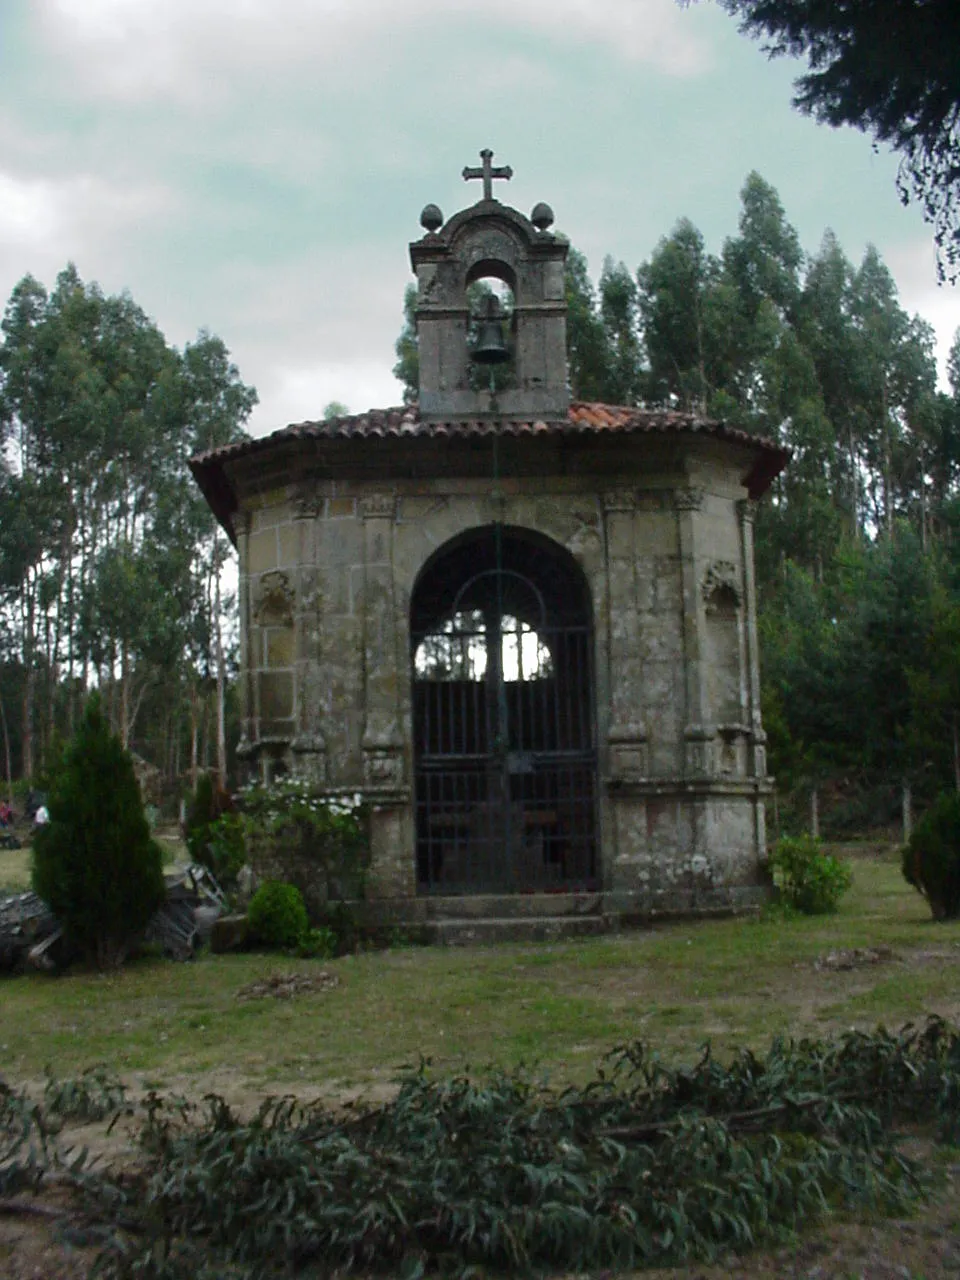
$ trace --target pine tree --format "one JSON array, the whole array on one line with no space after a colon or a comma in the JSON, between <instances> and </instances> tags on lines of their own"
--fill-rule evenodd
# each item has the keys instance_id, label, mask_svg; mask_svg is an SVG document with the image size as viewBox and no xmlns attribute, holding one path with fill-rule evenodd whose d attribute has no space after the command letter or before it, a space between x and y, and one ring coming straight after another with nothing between
<instances>
[{"instance_id":1,"label":"pine tree","mask_svg":"<svg viewBox=\"0 0 960 1280\"><path fill-rule=\"evenodd\" d=\"M75 735L51 770L48 807L51 821L36 832L32 880L34 889L60 920L68 944L101 969L119 968L161 901L164 891L160 849L150 836L130 756L106 725L97 696L90 700Z\"/></svg>"}]
</instances>

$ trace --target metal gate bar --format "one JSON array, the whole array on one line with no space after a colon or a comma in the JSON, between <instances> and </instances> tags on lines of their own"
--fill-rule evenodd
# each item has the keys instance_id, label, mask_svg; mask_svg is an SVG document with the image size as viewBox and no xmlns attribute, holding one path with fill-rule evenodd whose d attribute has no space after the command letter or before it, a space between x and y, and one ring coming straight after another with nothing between
<instances>
[{"instance_id":1,"label":"metal gate bar","mask_svg":"<svg viewBox=\"0 0 960 1280\"><path fill-rule=\"evenodd\" d=\"M425 893L453 894L593 890L598 885L595 810L596 757L594 735L591 629L586 622L551 619L535 582L513 568L502 573L482 571L455 594L452 607L413 637L413 672L418 889Z\"/></svg>"}]
</instances>

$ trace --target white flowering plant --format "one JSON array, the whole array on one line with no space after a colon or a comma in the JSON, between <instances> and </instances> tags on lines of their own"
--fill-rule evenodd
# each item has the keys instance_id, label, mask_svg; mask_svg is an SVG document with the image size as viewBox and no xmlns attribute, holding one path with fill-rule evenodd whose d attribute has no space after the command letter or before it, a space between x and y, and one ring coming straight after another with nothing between
<instances>
[{"instance_id":1,"label":"white flowering plant","mask_svg":"<svg viewBox=\"0 0 960 1280\"><path fill-rule=\"evenodd\" d=\"M362 795L357 792L319 792L307 779L284 777L267 786L257 785L242 790L240 802L245 830L250 835L283 838L293 834L301 852L325 867L330 878L353 880L362 875L368 847L366 806Z\"/></svg>"}]
</instances>

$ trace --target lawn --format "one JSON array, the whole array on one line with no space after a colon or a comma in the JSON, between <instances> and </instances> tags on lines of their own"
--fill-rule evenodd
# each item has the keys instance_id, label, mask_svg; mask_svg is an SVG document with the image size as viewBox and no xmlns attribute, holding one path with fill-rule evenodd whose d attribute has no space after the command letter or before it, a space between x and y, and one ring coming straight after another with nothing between
<instances>
[{"instance_id":1,"label":"lawn","mask_svg":"<svg viewBox=\"0 0 960 1280\"><path fill-rule=\"evenodd\" d=\"M272 955L203 956L188 965L145 959L110 977L75 970L57 978L32 974L0 980L0 1072L10 1080L37 1079L48 1064L61 1076L104 1061L132 1085L189 1091L214 1088L234 1094L265 1089L337 1093L350 1086L377 1086L423 1055L440 1067L539 1064L556 1080L584 1080L604 1052L619 1041L643 1038L669 1058L689 1058L706 1039L720 1050L742 1043L762 1048L775 1034L827 1034L851 1026L898 1025L934 1013L960 1020L960 923L933 924L924 901L904 883L893 855L854 860L854 886L835 916L784 920L778 917L675 924L598 939L477 949L400 949L347 957L324 964ZM337 979L337 985L286 1000L237 998L244 986L281 972L316 973L323 968ZM854 957L854 968L836 967L838 949L879 950L881 957Z\"/></svg>"}]
</instances>

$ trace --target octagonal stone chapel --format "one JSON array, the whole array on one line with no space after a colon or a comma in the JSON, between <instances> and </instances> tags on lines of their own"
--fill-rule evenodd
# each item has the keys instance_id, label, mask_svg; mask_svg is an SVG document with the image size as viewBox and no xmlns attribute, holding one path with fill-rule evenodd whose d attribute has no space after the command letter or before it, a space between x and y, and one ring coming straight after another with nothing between
<instances>
[{"instance_id":1,"label":"octagonal stone chapel","mask_svg":"<svg viewBox=\"0 0 960 1280\"><path fill-rule=\"evenodd\" d=\"M571 401L568 384L564 274L568 244L551 233L552 212L540 203L528 218L493 197L493 180L512 176L482 152L483 167L463 173L484 183L481 200L447 220L429 204L409 253L418 288L419 403L291 426L193 459L193 472L218 519L238 548L240 568L242 756L254 776L302 775L322 794L363 793L370 812L370 862L365 881L367 908L380 921L421 923L442 939L445 921L564 920L585 932L654 916L737 910L766 898L764 801L770 789L761 721L753 541L754 506L788 459L775 444L689 413Z\"/></svg>"}]
</instances>

